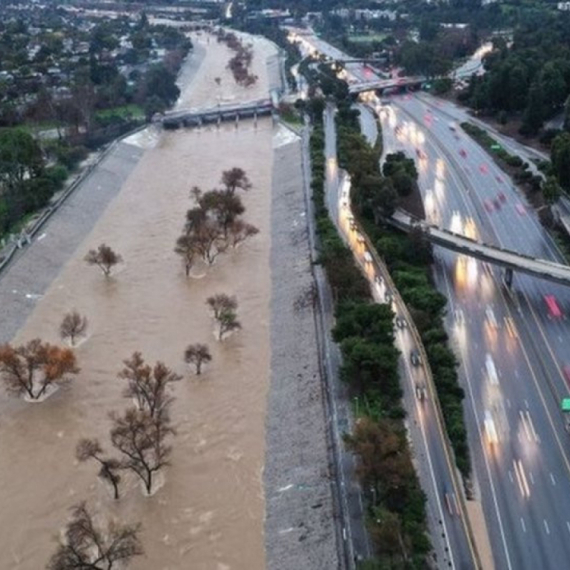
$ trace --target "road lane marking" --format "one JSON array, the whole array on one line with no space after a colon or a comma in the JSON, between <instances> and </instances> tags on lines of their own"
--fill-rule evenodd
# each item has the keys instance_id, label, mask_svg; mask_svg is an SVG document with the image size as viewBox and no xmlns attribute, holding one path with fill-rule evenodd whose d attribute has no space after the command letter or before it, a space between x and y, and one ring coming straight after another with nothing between
<instances>
[{"instance_id":1,"label":"road lane marking","mask_svg":"<svg viewBox=\"0 0 570 570\"><path fill-rule=\"evenodd\" d=\"M521 516L520 520L523 532L526 533L527 531L526 532L526 527L524 521L524 520Z\"/></svg>"},{"instance_id":2,"label":"road lane marking","mask_svg":"<svg viewBox=\"0 0 570 570\"><path fill-rule=\"evenodd\" d=\"M556 484L555 478L554 477L551 471L550 476L550 478L553 486L557 485Z\"/></svg>"},{"instance_id":3,"label":"road lane marking","mask_svg":"<svg viewBox=\"0 0 570 570\"><path fill-rule=\"evenodd\" d=\"M491 470L487 454L483 447L482 453L487 474L489 479L494 507L497 518L508 570L512 570L512 566L505 533L496 493L495 485L491 474ZM471 406L473 414L476 419L475 422L480 442L484 439L481 431L480 423L475 405L475 401L472 383L463 349L460 347L459 351L463 362L463 368L469 392L469 402ZM440 268L447 291L447 297L453 311L454 308L453 297L451 294L451 289L447 273L444 268Z\"/></svg>"},{"instance_id":4,"label":"road lane marking","mask_svg":"<svg viewBox=\"0 0 570 570\"><path fill-rule=\"evenodd\" d=\"M535 483L533 476L531 471L529 471L529 478L530 480L532 485L536 484Z\"/></svg>"},{"instance_id":5,"label":"road lane marking","mask_svg":"<svg viewBox=\"0 0 570 570\"><path fill-rule=\"evenodd\" d=\"M549 536L550 533L550 530L547 522L545 518L543 521L546 532Z\"/></svg>"},{"instance_id":6,"label":"road lane marking","mask_svg":"<svg viewBox=\"0 0 570 570\"><path fill-rule=\"evenodd\" d=\"M530 497L530 489L525 471L521 461L519 460L513 460L515 470L515 474L520 491L522 496L528 498Z\"/></svg>"},{"instance_id":7,"label":"road lane marking","mask_svg":"<svg viewBox=\"0 0 570 570\"><path fill-rule=\"evenodd\" d=\"M510 470L508 470L508 474L511 482L512 483L514 484L514 480L513 478L512 471Z\"/></svg>"},{"instance_id":8,"label":"road lane marking","mask_svg":"<svg viewBox=\"0 0 570 570\"><path fill-rule=\"evenodd\" d=\"M566 521L567 528L570 534L570 522L568 521Z\"/></svg>"}]
</instances>

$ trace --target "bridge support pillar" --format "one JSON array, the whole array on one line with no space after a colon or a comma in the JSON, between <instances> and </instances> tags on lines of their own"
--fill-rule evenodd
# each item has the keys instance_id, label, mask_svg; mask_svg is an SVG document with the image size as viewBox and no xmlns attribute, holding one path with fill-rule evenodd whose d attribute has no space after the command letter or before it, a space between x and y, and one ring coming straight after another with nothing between
<instances>
[{"instance_id":1,"label":"bridge support pillar","mask_svg":"<svg viewBox=\"0 0 570 570\"><path fill-rule=\"evenodd\" d=\"M257 128L257 108L254 112L254 128Z\"/></svg>"},{"instance_id":2,"label":"bridge support pillar","mask_svg":"<svg viewBox=\"0 0 570 570\"><path fill-rule=\"evenodd\" d=\"M235 126L236 130L238 128L239 120L239 114L240 113L236 112L235 122Z\"/></svg>"},{"instance_id":3,"label":"bridge support pillar","mask_svg":"<svg viewBox=\"0 0 570 570\"><path fill-rule=\"evenodd\" d=\"M513 272L512 268L507 268L505 269L504 280L506 285L509 289L512 287L513 277Z\"/></svg>"},{"instance_id":4,"label":"bridge support pillar","mask_svg":"<svg viewBox=\"0 0 570 570\"><path fill-rule=\"evenodd\" d=\"M222 119L220 114L217 119L217 127L219 130L221 123L221 121Z\"/></svg>"}]
</instances>

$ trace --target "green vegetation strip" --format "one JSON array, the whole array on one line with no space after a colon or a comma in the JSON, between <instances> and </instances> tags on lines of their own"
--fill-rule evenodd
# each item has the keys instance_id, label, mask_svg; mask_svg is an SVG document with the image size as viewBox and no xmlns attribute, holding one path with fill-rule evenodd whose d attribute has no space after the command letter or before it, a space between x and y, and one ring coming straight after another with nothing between
<instances>
[{"instance_id":1,"label":"green vegetation strip","mask_svg":"<svg viewBox=\"0 0 570 570\"><path fill-rule=\"evenodd\" d=\"M359 457L358 473L367 501L368 524L378 557L361 566L370 570L391 567L424 568L431 547L427 533L425 498L415 472L403 422L404 412L401 405L402 390L399 384L398 367L398 351L394 345L393 314L390 306L373 304L368 283L355 263L352 253L345 245L329 217L325 204L325 171L324 138L322 119L323 101L311 101L306 109L312 116L314 127L310 142L312 177L311 181L320 251L319 261L324 267L336 301L336 325L332 336L340 344L343 360L340 377L348 383L357 402L358 421L352 434L346 436L346 443ZM345 108L348 117L356 118Z\"/></svg>"},{"instance_id":2,"label":"green vegetation strip","mask_svg":"<svg viewBox=\"0 0 570 570\"><path fill-rule=\"evenodd\" d=\"M471 466L462 403L464 393L458 382L457 369L458 364L453 352L447 344L448 338L443 325L443 316L447 299L436 290L430 275L432 259L430 246L420 234L402 235L379 225L382 217L391 214L397 202L411 193L418 176L412 160L399 153L388 157L384 167L384 177L378 173L378 155L367 144L358 127L357 119L339 107L337 117L338 127L339 164L351 174L353 203L355 211L379 254L384 257L397 287L408 307L423 341L432 371L448 435L454 451L457 465L464 477L469 477Z\"/></svg>"},{"instance_id":3,"label":"green vegetation strip","mask_svg":"<svg viewBox=\"0 0 570 570\"><path fill-rule=\"evenodd\" d=\"M499 167L508 174L513 176L516 182L523 184L528 184L530 190L536 192L540 191L542 179L539 175L534 176L529 168L529 164L525 162L518 156L509 153L493 138L483 129L469 122L465 122L461 124L462 129L491 155Z\"/></svg>"}]
</instances>

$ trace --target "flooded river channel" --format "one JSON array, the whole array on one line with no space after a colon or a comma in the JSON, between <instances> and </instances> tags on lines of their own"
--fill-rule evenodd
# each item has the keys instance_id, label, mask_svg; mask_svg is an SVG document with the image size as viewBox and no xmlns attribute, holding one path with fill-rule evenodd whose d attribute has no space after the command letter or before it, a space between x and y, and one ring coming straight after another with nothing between
<instances>
[{"instance_id":1,"label":"flooded river channel","mask_svg":"<svg viewBox=\"0 0 570 570\"><path fill-rule=\"evenodd\" d=\"M142 540L146 555L133 561L132 568L143 570L252 570L265 568L263 536L264 497L262 483L265 407L269 376L270 220L273 124L267 117L254 126L252 121L192 131L174 131L134 137L123 144L144 145L148 148L116 197L43 296L13 342L18 343L36 337L58 343L58 326L64 313L76 309L89 318L89 336L75 349L82 371L72 383L41 404L29 404L1 394L0 407L0 569L39 570L45 566L72 505L84 499L98 514L143 524ZM164 469L165 483L152 498L144 498L138 483L126 476L121 501L114 502L109 492L98 480L96 464L78 464L74 457L74 447L80 437L97 437L110 453L108 412L122 410L131 403L122 398L123 381L116 379L123 360L138 349L148 361L162 360L185 378L175 385L172 417L178 433L172 440L172 465ZM192 206L189 191L194 184L206 190L218 185L222 171L237 166L246 170L254 188L243 196L246 221L257 226L261 233L234 251L220 256L213 267L196 270L194 278L187 279L173 246L182 228L186 210ZM191 84L183 85L179 107L216 104L218 100L248 100L268 96L266 59L275 53L270 43L255 39L254 71L260 79L252 89L237 88L225 67L231 52L203 34L197 39L206 54ZM222 292L237 296L243 329L220 344L214 337L212 320L204 302L209 295ZM125 260L109 281L82 260L88 250L104 242L112 246ZM202 377L195 377L181 360L185 346L197 342L209 343L214 359ZM45 240L54 229L47 227Z\"/></svg>"}]
</instances>

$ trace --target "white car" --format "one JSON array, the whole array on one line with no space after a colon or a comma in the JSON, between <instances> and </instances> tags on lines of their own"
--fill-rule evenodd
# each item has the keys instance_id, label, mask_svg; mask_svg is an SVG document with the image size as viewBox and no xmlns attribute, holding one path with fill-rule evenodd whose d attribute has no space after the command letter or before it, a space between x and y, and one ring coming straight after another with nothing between
<instances>
[{"instance_id":1,"label":"white car","mask_svg":"<svg viewBox=\"0 0 570 570\"><path fill-rule=\"evenodd\" d=\"M499 440L498 435L493 417L490 411L486 409L485 413L484 422L485 431L488 441L492 445L497 444Z\"/></svg>"},{"instance_id":2,"label":"white car","mask_svg":"<svg viewBox=\"0 0 570 570\"><path fill-rule=\"evenodd\" d=\"M487 305L485 312L487 320L487 321L492 328L497 329L498 327L498 323L495 316L494 312L491 306Z\"/></svg>"},{"instance_id":3,"label":"white car","mask_svg":"<svg viewBox=\"0 0 570 570\"><path fill-rule=\"evenodd\" d=\"M498 385L499 381L497 372L495 364L493 359L491 355L487 352L485 359L485 366L488 378L491 384Z\"/></svg>"}]
</instances>

